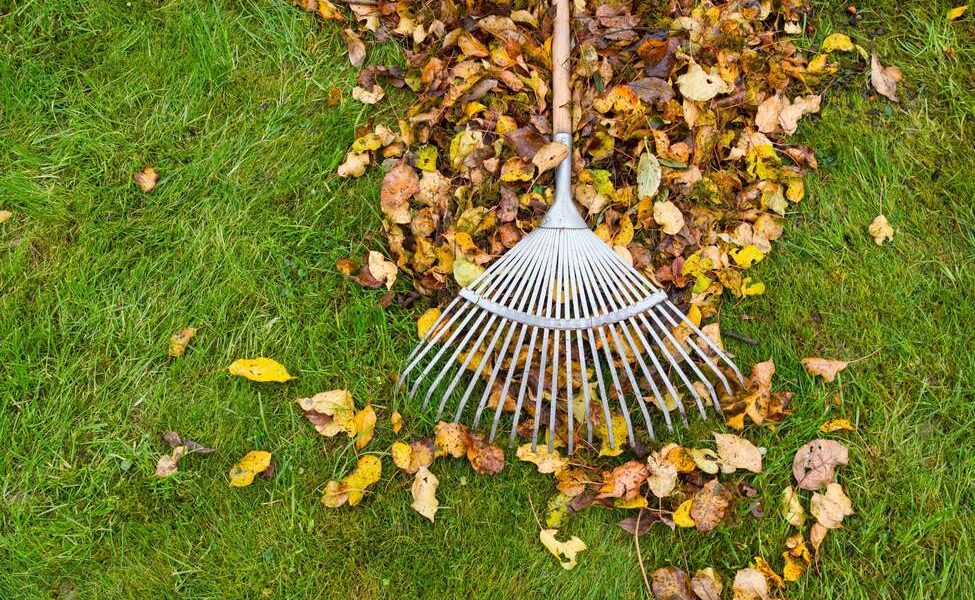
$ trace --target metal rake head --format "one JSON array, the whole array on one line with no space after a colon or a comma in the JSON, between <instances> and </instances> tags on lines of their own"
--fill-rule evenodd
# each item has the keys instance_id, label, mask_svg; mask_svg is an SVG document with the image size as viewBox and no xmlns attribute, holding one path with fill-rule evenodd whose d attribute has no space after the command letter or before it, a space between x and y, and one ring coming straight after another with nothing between
<instances>
[{"instance_id":1,"label":"metal rake head","mask_svg":"<svg viewBox=\"0 0 975 600\"><path fill-rule=\"evenodd\" d=\"M656 288L587 228L545 227L545 222L489 268L449 304L412 353L398 383L400 388L408 383L411 397L422 393L424 409L435 401L437 420L449 409L454 421L467 420L472 412L471 428L477 431L486 410L493 412L488 440L495 439L503 412L513 412L510 439L530 428L533 448L537 445L541 424L547 424L549 450L557 436L564 438L570 455L574 450L577 431L584 427L587 442L592 443L594 419L604 424L610 448L617 444L611 424L616 405L623 416L630 445L635 442L634 413L638 413L651 439L655 438L653 421L658 411L669 431L673 431L673 411L687 425L686 399L690 397L705 420L709 403L721 414L717 385L728 394L732 393L729 376L742 382L741 372L719 347L670 302L665 292ZM526 412L532 423L518 423Z\"/></svg>"}]
</instances>

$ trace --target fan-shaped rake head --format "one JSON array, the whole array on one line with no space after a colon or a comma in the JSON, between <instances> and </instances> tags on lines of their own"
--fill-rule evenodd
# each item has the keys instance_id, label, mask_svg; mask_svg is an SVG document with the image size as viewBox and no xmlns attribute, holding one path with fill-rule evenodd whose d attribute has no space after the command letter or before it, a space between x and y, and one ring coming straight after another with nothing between
<instances>
[{"instance_id":1,"label":"fan-shaped rake head","mask_svg":"<svg viewBox=\"0 0 975 600\"><path fill-rule=\"evenodd\" d=\"M687 425L686 399L691 398L700 416L706 420L708 403L720 414L719 392L732 393L732 380L742 381L741 373L723 351L668 300L666 293L656 288L586 228L546 227L544 223L489 268L449 304L412 353L398 384L421 398L424 409L434 403L438 420L446 413L455 421L469 421L474 430L490 418L489 442L496 437L503 413L512 412L510 438L529 433L535 448L541 426L547 426L549 450L557 436L563 438L571 455L584 427L587 443L592 443L594 421L603 424L610 448L621 442L614 437L613 414L622 414L629 443L635 443L636 422L644 426L651 439L655 439L654 420L662 418L668 431L673 431L675 419Z\"/></svg>"}]
</instances>

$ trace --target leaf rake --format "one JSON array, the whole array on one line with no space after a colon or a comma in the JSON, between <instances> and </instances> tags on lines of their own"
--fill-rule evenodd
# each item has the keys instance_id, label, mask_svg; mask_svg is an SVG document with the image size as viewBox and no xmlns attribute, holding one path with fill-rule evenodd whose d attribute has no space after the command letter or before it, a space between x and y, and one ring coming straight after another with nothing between
<instances>
[{"instance_id":1,"label":"leaf rake","mask_svg":"<svg viewBox=\"0 0 975 600\"><path fill-rule=\"evenodd\" d=\"M440 419L450 403L454 422L470 418L473 431L478 429L486 410L493 413L488 440L495 440L503 411L514 403L510 439L526 430L518 425L523 412L530 412L532 449L537 447L541 423L547 423L549 451L563 420L568 453L575 451L575 427L585 426L587 442L592 443L594 410L599 410L609 447L616 448L612 406L617 403L624 420L629 444L635 444L634 412L639 414L651 439L655 438L651 409L659 410L669 432L674 430L673 410L686 427L687 413L680 390L691 396L701 417L706 420L708 402L719 415L722 411L714 381L728 394L733 393L729 377L741 383L742 375L730 358L660 291L590 230L571 200L572 145L569 80L569 0L553 0L556 9L553 40L553 139L571 149L555 172L555 200L539 226L454 297L414 350L399 380L398 389L410 382L410 397L423 393L423 409L437 399L436 419Z\"/></svg>"}]
</instances>

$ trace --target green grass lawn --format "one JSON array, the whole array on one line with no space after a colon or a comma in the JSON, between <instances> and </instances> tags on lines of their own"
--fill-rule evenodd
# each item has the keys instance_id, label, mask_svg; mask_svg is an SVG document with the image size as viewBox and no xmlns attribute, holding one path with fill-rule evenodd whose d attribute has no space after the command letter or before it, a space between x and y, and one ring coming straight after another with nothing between
<instances>
[{"instance_id":1,"label":"green grass lawn","mask_svg":"<svg viewBox=\"0 0 975 600\"><path fill-rule=\"evenodd\" d=\"M15 213L0 229L0 598L643 598L634 542L614 525L624 511L593 509L573 518L563 532L589 544L574 572L565 572L539 542L535 516L554 489L551 479L520 462L494 478L475 476L466 462L436 463L442 508L434 526L410 509L410 476L388 473L361 507L326 510L318 502L325 480L344 474L356 457L352 448L316 435L291 400L346 385L358 402L393 408L392 379L413 342L416 312L380 309L377 294L342 279L334 260L381 246L377 169L353 182L333 176L359 122L392 116L393 104L374 110L349 99L335 109L325 103L332 84L349 91L355 82L338 29L277 1L0 0L0 208ZM870 97L865 73L852 72L829 92L821 115L805 119L796 138L815 148L821 164L775 250L754 272L769 285L766 295L725 305L721 326L761 341L756 347L725 340L744 366L773 356L778 366L777 388L795 390L794 415L775 433L754 430L748 437L767 447L766 471L753 479L768 509L757 522L740 502L731 522L708 534L658 529L641 539L647 568L673 564L689 570L712 566L727 576L761 554L778 566L788 526L775 513L779 492L790 480L791 456L827 418L850 417L860 429L848 437L852 462L839 473L857 512L825 541L820 569L787 590L791 598L971 598L975 524L975 383L975 123L975 29L971 16L950 25L944 16L951 2L863 2L859 27L848 26L843 5L823 6L814 45L832 30L845 31L905 73L901 106ZM151 477L162 433L172 429L219 450L212 457L190 457L168 480ZM285 385L258 385L230 377L224 369L235 357L274 356L301 378ZM245 489L228 488L226 471L240 456L254 448L273 450L278 473ZM859 360L830 385L807 377L798 360L810 355ZM201 329L184 359L166 359L167 338L190 323ZM877 248L865 228L882 211L897 231L894 241ZM129 179L147 163L162 173L158 189L143 195ZM395 47L370 48L370 61L396 59ZM369 450L385 448L393 437L385 429ZM683 441L707 436L699 425Z\"/></svg>"}]
</instances>

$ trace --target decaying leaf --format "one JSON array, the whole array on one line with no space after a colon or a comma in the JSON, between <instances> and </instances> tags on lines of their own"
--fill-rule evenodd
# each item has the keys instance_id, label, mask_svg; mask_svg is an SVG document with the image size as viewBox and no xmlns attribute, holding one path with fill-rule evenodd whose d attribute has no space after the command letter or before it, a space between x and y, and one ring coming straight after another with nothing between
<instances>
[{"instance_id":1,"label":"decaying leaf","mask_svg":"<svg viewBox=\"0 0 975 600\"><path fill-rule=\"evenodd\" d=\"M435 515L439 507L439 502L435 495L439 481L425 466L421 466L416 472L414 482L412 486L411 491L414 500L411 506L414 510L434 523Z\"/></svg>"},{"instance_id":2,"label":"decaying leaf","mask_svg":"<svg viewBox=\"0 0 975 600\"><path fill-rule=\"evenodd\" d=\"M782 515L789 524L801 530L805 522L806 515L799 498L798 494L791 486L787 486L782 492L781 509Z\"/></svg>"},{"instance_id":3,"label":"decaying leaf","mask_svg":"<svg viewBox=\"0 0 975 600\"><path fill-rule=\"evenodd\" d=\"M169 342L169 357L180 357L184 354L188 344L197 333L197 329L193 327L185 327L172 335Z\"/></svg>"},{"instance_id":4,"label":"decaying leaf","mask_svg":"<svg viewBox=\"0 0 975 600\"><path fill-rule=\"evenodd\" d=\"M352 397L348 390L339 389L319 393L309 398L298 398L296 402L319 433L324 436L331 437L342 431L353 437L357 432L356 415Z\"/></svg>"},{"instance_id":5,"label":"decaying leaf","mask_svg":"<svg viewBox=\"0 0 975 600\"><path fill-rule=\"evenodd\" d=\"M539 149L532 158L532 162L538 169L539 174L543 173L556 167L568 154L568 147L564 144L560 142L551 142Z\"/></svg>"},{"instance_id":6,"label":"decaying leaf","mask_svg":"<svg viewBox=\"0 0 975 600\"><path fill-rule=\"evenodd\" d=\"M759 571L753 568L745 568L737 571L732 585L734 600L767 600L770 596L770 592L768 583L764 575Z\"/></svg>"},{"instance_id":7,"label":"decaying leaf","mask_svg":"<svg viewBox=\"0 0 975 600\"><path fill-rule=\"evenodd\" d=\"M894 102L899 102L896 92L897 84L902 78L902 74L900 69L891 66L883 67L875 54L871 54L871 75L870 80L873 87L883 96Z\"/></svg>"},{"instance_id":8,"label":"decaying leaf","mask_svg":"<svg viewBox=\"0 0 975 600\"><path fill-rule=\"evenodd\" d=\"M413 168L404 161L400 161L384 176L380 196L381 208L394 223L403 224L410 223L412 219L409 203L410 198L420 190L420 180Z\"/></svg>"},{"instance_id":9,"label":"decaying leaf","mask_svg":"<svg viewBox=\"0 0 975 600\"><path fill-rule=\"evenodd\" d=\"M191 439L185 438L181 436L175 431L170 431L163 434L162 439L169 447L174 449L181 446L186 447L186 454L192 454L207 455L215 452L215 450L198 443Z\"/></svg>"},{"instance_id":10,"label":"decaying leaf","mask_svg":"<svg viewBox=\"0 0 975 600\"><path fill-rule=\"evenodd\" d=\"M472 467L477 473L484 474L493 475L501 472L505 465L505 458L504 451L498 446L494 444L489 444L479 437L472 437L467 452L467 457Z\"/></svg>"},{"instance_id":11,"label":"decaying leaf","mask_svg":"<svg viewBox=\"0 0 975 600\"><path fill-rule=\"evenodd\" d=\"M717 451L723 465L735 469L744 469L756 473L762 472L762 454L751 442L733 434L714 433L717 446Z\"/></svg>"},{"instance_id":12,"label":"decaying leaf","mask_svg":"<svg viewBox=\"0 0 975 600\"><path fill-rule=\"evenodd\" d=\"M820 427L820 431L823 433L829 433L837 431L856 431L856 427L847 419L834 419L824 422Z\"/></svg>"},{"instance_id":13,"label":"decaying leaf","mask_svg":"<svg viewBox=\"0 0 975 600\"><path fill-rule=\"evenodd\" d=\"M435 445L435 456L438 457L449 455L455 458L461 458L466 456L471 440L467 427L458 423L454 423L438 422L436 426Z\"/></svg>"},{"instance_id":14,"label":"decaying leaf","mask_svg":"<svg viewBox=\"0 0 975 600\"><path fill-rule=\"evenodd\" d=\"M355 439L354 444L357 449L363 449L373 437L375 427L377 420L377 416L371 405L367 405L364 409L358 412L354 417L355 431Z\"/></svg>"},{"instance_id":15,"label":"decaying leaf","mask_svg":"<svg viewBox=\"0 0 975 600\"><path fill-rule=\"evenodd\" d=\"M691 587L696 597L700 600L721 600L721 595L723 588L722 580L713 568L709 567L697 571L691 581Z\"/></svg>"},{"instance_id":16,"label":"decaying leaf","mask_svg":"<svg viewBox=\"0 0 975 600\"><path fill-rule=\"evenodd\" d=\"M690 511L690 515L699 531L712 531L723 519L732 497L731 493L716 479L705 484L693 497Z\"/></svg>"},{"instance_id":17,"label":"decaying leaf","mask_svg":"<svg viewBox=\"0 0 975 600\"><path fill-rule=\"evenodd\" d=\"M705 101L710 100L719 94L729 93L734 89L721 78L717 68L713 68L710 72L706 72L702 67L695 62L691 62L686 73L677 78L677 83L681 94L686 98L696 101Z\"/></svg>"},{"instance_id":18,"label":"decaying leaf","mask_svg":"<svg viewBox=\"0 0 975 600\"><path fill-rule=\"evenodd\" d=\"M660 225L663 232L669 235L674 235L680 232L683 227L685 222L682 213L672 201L659 201L654 203L653 208L653 218L656 223Z\"/></svg>"},{"instance_id":19,"label":"decaying leaf","mask_svg":"<svg viewBox=\"0 0 975 600\"><path fill-rule=\"evenodd\" d=\"M556 449L549 452L545 446L540 446L533 452L531 443L527 443L517 448L516 455L519 460L534 463L539 473L556 473L568 467L568 459L560 455Z\"/></svg>"},{"instance_id":20,"label":"decaying leaf","mask_svg":"<svg viewBox=\"0 0 975 600\"><path fill-rule=\"evenodd\" d=\"M132 175L132 179L143 192L147 193L155 188L159 179L159 175L155 169L147 166L141 171L137 172Z\"/></svg>"},{"instance_id":21,"label":"decaying leaf","mask_svg":"<svg viewBox=\"0 0 975 600\"><path fill-rule=\"evenodd\" d=\"M885 216L881 214L876 217L868 227L868 232L878 246L882 245L887 241L892 240L894 236L894 230Z\"/></svg>"},{"instance_id":22,"label":"decaying leaf","mask_svg":"<svg viewBox=\"0 0 975 600\"><path fill-rule=\"evenodd\" d=\"M357 506L364 497L367 488L377 482L380 478L382 470L382 464L380 459L373 455L366 455L359 458L355 470L339 482L329 481L326 485L321 501L326 507L333 508L341 506L347 502L351 506Z\"/></svg>"},{"instance_id":23,"label":"decaying leaf","mask_svg":"<svg viewBox=\"0 0 975 600\"><path fill-rule=\"evenodd\" d=\"M642 462L634 460L625 463L609 471L604 473L603 482L596 499L613 498L635 499L638 495L641 485L646 480L648 473L647 466Z\"/></svg>"},{"instance_id":24,"label":"decaying leaf","mask_svg":"<svg viewBox=\"0 0 975 600\"><path fill-rule=\"evenodd\" d=\"M385 96L385 92L379 84L374 84L368 89L359 86L355 86L352 91L352 97L356 100L365 104L372 105L378 103Z\"/></svg>"},{"instance_id":25,"label":"decaying leaf","mask_svg":"<svg viewBox=\"0 0 975 600\"><path fill-rule=\"evenodd\" d=\"M653 572L651 588L654 595L658 600L691 600L694 598L691 587L691 583L686 573L681 569L671 566L658 568Z\"/></svg>"},{"instance_id":26,"label":"decaying leaf","mask_svg":"<svg viewBox=\"0 0 975 600\"><path fill-rule=\"evenodd\" d=\"M244 487L249 486L257 475L267 471L272 468L271 461L272 457L270 452L262 451L251 451L232 467L229 474L230 484L233 487Z\"/></svg>"},{"instance_id":27,"label":"decaying leaf","mask_svg":"<svg viewBox=\"0 0 975 600\"><path fill-rule=\"evenodd\" d=\"M696 523L691 514L692 507L694 502L693 497L681 503L675 510L673 514L673 522L678 527L686 528L695 527Z\"/></svg>"},{"instance_id":28,"label":"decaying leaf","mask_svg":"<svg viewBox=\"0 0 975 600\"><path fill-rule=\"evenodd\" d=\"M825 493L821 494L817 492L814 493L810 502L810 511L820 525L828 529L840 528L844 517L853 514L852 504L850 499L845 493L842 487L839 483L832 482L827 484Z\"/></svg>"},{"instance_id":29,"label":"decaying leaf","mask_svg":"<svg viewBox=\"0 0 975 600\"><path fill-rule=\"evenodd\" d=\"M647 470L648 472L647 481L650 490L657 498L663 498L672 494L676 486L678 473L675 465L663 459L656 454L650 454L647 459Z\"/></svg>"},{"instance_id":30,"label":"decaying leaf","mask_svg":"<svg viewBox=\"0 0 975 600\"><path fill-rule=\"evenodd\" d=\"M816 439L799 448L795 455L793 463L793 473L799 488L807 490L817 490L833 482L836 466L848 464L848 449L842 444L832 440Z\"/></svg>"},{"instance_id":31,"label":"decaying leaf","mask_svg":"<svg viewBox=\"0 0 975 600\"><path fill-rule=\"evenodd\" d=\"M396 266L393 262L386 260L384 256L378 252L370 251L368 255L368 260L367 264L369 272L373 278L381 283L385 283L387 289L392 289L397 278L398 270Z\"/></svg>"},{"instance_id":32,"label":"decaying leaf","mask_svg":"<svg viewBox=\"0 0 975 600\"><path fill-rule=\"evenodd\" d=\"M576 566L578 553L586 549L586 545L582 540L575 536L564 542L561 542L556 539L557 529L544 529L540 531L540 540L545 547L559 560L563 569L570 570Z\"/></svg>"},{"instance_id":33,"label":"decaying leaf","mask_svg":"<svg viewBox=\"0 0 975 600\"><path fill-rule=\"evenodd\" d=\"M366 153L361 154L351 151L346 154L344 162L337 168L337 174L341 177L359 177L363 175L366 167L371 161L370 155Z\"/></svg>"},{"instance_id":34,"label":"decaying leaf","mask_svg":"<svg viewBox=\"0 0 975 600\"><path fill-rule=\"evenodd\" d=\"M802 359L802 363L809 375L814 376L818 375L823 377L824 381L829 382L833 382L839 372L845 369L850 363L846 361L827 359L816 357L808 357Z\"/></svg>"},{"instance_id":35,"label":"decaying leaf","mask_svg":"<svg viewBox=\"0 0 975 600\"><path fill-rule=\"evenodd\" d=\"M228 368L229 374L243 377L249 380L257 382L286 382L296 378L290 374L284 366L270 358L260 357L252 359L239 359L234 361Z\"/></svg>"},{"instance_id":36,"label":"decaying leaf","mask_svg":"<svg viewBox=\"0 0 975 600\"><path fill-rule=\"evenodd\" d=\"M170 455L164 455L159 458L156 465L154 475L161 478L167 477L177 472L179 463L181 459L187 452L187 446L175 446L172 450Z\"/></svg>"}]
</instances>

